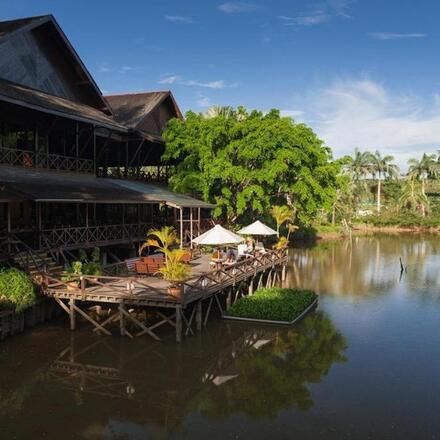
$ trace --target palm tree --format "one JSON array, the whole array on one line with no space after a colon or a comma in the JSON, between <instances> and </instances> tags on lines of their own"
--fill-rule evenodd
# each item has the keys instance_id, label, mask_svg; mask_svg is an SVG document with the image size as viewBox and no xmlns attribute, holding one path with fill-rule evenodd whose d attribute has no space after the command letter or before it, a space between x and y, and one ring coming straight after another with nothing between
<instances>
[{"instance_id":1,"label":"palm tree","mask_svg":"<svg viewBox=\"0 0 440 440\"><path fill-rule=\"evenodd\" d=\"M357 182L360 180L365 178L371 171L371 166L370 159L371 153L367 152L362 152L356 147L353 157L349 156L348 170L353 177L353 179Z\"/></svg>"},{"instance_id":2,"label":"palm tree","mask_svg":"<svg viewBox=\"0 0 440 440\"><path fill-rule=\"evenodd\" d=\"M274 205L271 210L271 214L274 219L275 219L277 226L277 233L279 237L279 234L280 226L284 223L288 221L292 220L293 214L292 209L285 205L280 206L278 205Z\"/></svg>"},{"instance_id":3,"label":"palm tree","mask_svg":"<svg viewBox=\"0 0 440 440\"><path fill-rule=\"evenodd\" d=\"M139 249L139 255L141 255L144 249L150 246L156 248L160 251L164 253L166 259L169 250L172 246L179 243L179 240L175 230L172 226L164 226L161 230L155 229L148 231L147 236L147 240L143 243Z\"/></svg>"},{"instance_id":4,"label":"palm tree","mask_svg":"<svg viewBox=\"0 0 440 440\"><path fill-rule=\"evenodd\" d=\"M211 119L220 116L222 116L226 118L230 118L235 116L235 112L233 108L229 106L212 106L204 113L202 113L202 117L206 119Z\"/></svg>"},{"instance_id":5,"label":"palm tree","mask_svg":"<svg viewBox=\"0 0 440 440\"><path fill-rule=\"evenodd\" d=\"M382 156L380 152L377 151L373 154L369 153L368 157L370 162L370 171L373 177L377 179L377 212L380 213L381 209L381 187L382 179L389 178L397 178L399 174L399 169L397 165L391 163L395 158L391 155Z\"/></svg>"},{"instance_id":6,"label":"palm tree","mask_svg":"<svg viewBox=\"0 0 440 440\"><path fill-rule=\"evenodd\" d=\"M423 195L425 195L425 187L426 181L430 178L437 178L439 174L440 170L440 164L436 160L435 155L427 155L425 152L419 160L413 158L408 161L409 168L408 169L408 174L411 179L414 178L421 180L421 190ZM422 210L422 214L425 215L424 210Z\"/></svg>"},{"instance_id":7,"label":"palm tree","mask_svg":"<svg viewBox=\"0 0 440 440\"><path fill-rule=\"evenodd\" d=\"M405 208L409 209L414 212L419 208L421 209L423 216L429 203L427 196L424 194L422 186L415 176L409 178L406 182L403 187L401 196L399 198L399 206Z\"/></svg>"}]
</instances>

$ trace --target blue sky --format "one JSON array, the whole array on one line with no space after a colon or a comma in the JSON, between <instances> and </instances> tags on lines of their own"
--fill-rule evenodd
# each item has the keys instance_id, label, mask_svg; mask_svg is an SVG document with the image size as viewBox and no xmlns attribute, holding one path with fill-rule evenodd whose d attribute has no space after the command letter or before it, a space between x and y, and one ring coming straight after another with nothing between
<instances>
[{"instance_id":1,"label":"blue sky","mask_svg":"<svg viewBox=\"0 0 440 440\"><path fill-rule=\"evenodd\" d=\"M274 0L225 1L201 0L134 0L118 1L0 0L0 19L7 19L49 13L54 14L101 88L106 93L129 92L144 90L171 89L182 109L202 111L210 105L242 105L263 110L275 107L296 120L310 124L326 143L334 149L336 156L350 152L356 147L381 150L395 155L400 164L422 151L435 151L440 145L440 58L438 54L440 35L438 24L440 2L436 0Z\"/></svg>"}]
</instances>

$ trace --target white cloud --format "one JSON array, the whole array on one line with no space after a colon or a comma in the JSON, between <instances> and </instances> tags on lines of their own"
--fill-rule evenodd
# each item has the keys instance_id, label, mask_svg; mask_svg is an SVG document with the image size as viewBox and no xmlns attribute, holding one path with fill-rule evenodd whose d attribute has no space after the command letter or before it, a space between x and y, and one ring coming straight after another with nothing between
<instances>
[{"instance_id":1,"label":"white cloud","mask_svg":"<svg viewBox=\"0 0 440 440\"><path fill-rule=\"evenodd\" d=\"M296 15L292 16L281 15L278 18L283 21L286 26L293 26L298 27L318 25L327 22L336 17L343 18L351 18L349 14L349 7L357 0L324 0L315 3L310 9L303 11Z\"/></svg>"},{"instance_id":2,"label":"white cloud","mask_svg":"<svg viewBox=\"0 0 440 440\"><path fill-rule=\"evenodd\" d=\"M240 2L225 2L227 3L220 4L218 7L219 10L225 13L238 13L251 12L259 9L261 8L257 5L252 3Z\"/></svg>"},{"instance_id":3,"label":"white cloud","mask_svg":"<svg viewBox=\"0 0 440 440\"><path fill-rule=\"evenodd\" d=\"M191 86L214 89L223 89L227 87L228 87L225 82L224 80L218 80L207 82L203 82L195 80L186 80L181 82L182 85Z\"/></svg>"},{"instance_id":4,"label":"white cloud","mask_svg":"<svg viewBox=\"0 0 440 440\"><path fill-rule=\"evenodd\" d=\"M427 37L427 34L423 33L397 33L377 32L373 32L368 34L369 37L373 39L380 40L391 40L406 39L423 38Z\"/></svg>"},{"instance_id":5,"label":"white cloud","mask_svg":"<svg viewBox=\"0 0 440 440\"><path fill-rule=\"evenodd\" d=\"M399 165L405 168L408 158L419 155L423 152L436 151L440 144L440 106L438 95L434 95L429 102L411 94L395 93L388 89L384 85L366 78L361 79L339 80L325 88L304 97L307 119L323 140L333 148L336 156L352 153L355 147L362 149L373 150L378 149L385 153L394 155Z\"/></svg>"},{"instance_id":6,"label":"white cloud","mask_svg":"<svg viewBox=\"0 0 440 440\"><path fill-rule=\"evenodd\" d=\"M140 67L131 66L125 65L127 66L121 66L118 70L119 73L124 74L128 72L129 72L141 69L140 68Z\"/></svg>"},{"instance_id":7,"label":"white cloud","mask_svg":"<svg viewBox=\"0 0 440 440\"><path fill-rule=\"evenodd\" d=\"M98 72L103 73L108 73L112 71L112 70L107 64L103 64L98 67Z\"/></svg>"},{"instance_id":8,"label":"white cloud","mask_svg":"<svg viewBox=\"0 0 440 440\"><path fill-rule=\"evenodd\" d=\"M300 118L302 119L304 116L305 112L301 110L297 110L283 109L285 110L280 110L280 115L283 117L289 117L296 120Z\"/></svg>"},{"instance_id":9,"label":"white cloud","mask_svg":"<svg viewBox=\"0 0 440 440\"><path fill-rule=\"evenodd\" d=\"M193 80L185 79L179 75L171 74L173 75L167 74L161 77L158 81L159 84L175 84L192 87L206 88L211 89L215 89L219 90L221 89L237 87L239 85L236 83L227 83L223 80L206 81Z\"/></svg>"},{"instance_id":10,"label":"white cloud","mask_svg":"<svg viewBox=\"0 0 440 440\"><path fill-rule=\"evenodd\" d=\"M197 105L204 108L207 107L211 107L212 105L212 103L209 97L206 96L201 93L198 93L198 98L196 101Z\"/></svg>"},{"instance_id":11,"label":"white cloud","mask_svg":"<svg viewBox=\"0 0 440 440\"><path fill-rule=\"evenodd\" d=\"M173 84L180 80L181 78L180 76L176 75L165 75L167 76L163 76L158 82L160 84Z\"/></svg>"},{"instance_id":12,"label":"white cloud","mask_svg":"<svg viewBox=\"0 0 440 440\"><path fill-rule=\"evenodd\" d=\"M189 24L195 23L194 22L193 18L188 16L172 15L166 15L165 18L168 21L173 22L177 22Z\"/></svg>"}]
</instances>

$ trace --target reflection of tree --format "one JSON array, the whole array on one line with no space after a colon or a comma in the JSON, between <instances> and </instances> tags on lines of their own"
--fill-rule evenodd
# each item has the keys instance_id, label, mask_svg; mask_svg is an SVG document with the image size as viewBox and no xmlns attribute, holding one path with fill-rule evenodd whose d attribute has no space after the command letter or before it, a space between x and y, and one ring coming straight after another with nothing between
<instances>
[{"instance_id":1,"label":"reflection of tree","mask_svg":"<svg viewBox=\"0 0 440 440\"><path fill-rule=\"evenodd\" d=\"M343 336L337 332L329 318L318 312L306 318L298 329L277 332L273 340L257 349L253 346L249 346L233 361L231 366L222 373L232 378L219 386L211 382L207 383L193 403L203 414L213 418L224 418L234 413L243 412L254 418L273 417L282 409L295 406L301 410L308 410L313 404L307 383L319 383L323 376L327 374L334 362L342 362L346 360L342 354L346 347L346 342Z\"/></svg>"}]
</instances>

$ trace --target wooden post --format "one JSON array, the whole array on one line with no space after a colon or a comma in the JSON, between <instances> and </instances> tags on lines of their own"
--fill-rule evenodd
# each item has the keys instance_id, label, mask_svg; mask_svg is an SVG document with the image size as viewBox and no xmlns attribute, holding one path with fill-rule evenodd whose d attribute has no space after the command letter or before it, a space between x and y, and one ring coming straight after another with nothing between
<instances>
[{"instance_id":1,"label":"wooden post","mask_svg":"<svg viewBox=\"0 0 440 440\"><path fill-rule=\"evenodd\" d=\"M226 299L226 310L228 310L230 308L232 300L232 295L233 287L231 287L228 291Z\"/></svg>"},{"instance_id":2,"label":"wooden post","mask_svg":"<svg viewBox=\"0 0 440 440\"><path fill-rule=\"evenodd\" d=\"M183 248L183 208L180 208L180 248Z\"/></svg>"},{"instance_id":3,"label":"wooden post","mask_svg":"<svg viewBox=\"0 0 440 440\"><path fill-rule=\"evenodd\" d=\"M123 300L119 305L118 307L119 311L120 329L120 333L122 337L123 336L125 335L125 316L123 311L124 309L124 305Z\"/></svg>"},{"instance_id":4,"label":"wooden post","mask_svg":"<svg viewBox=\"0 0 440 440\"><path fill-rule=\"evenodd\" d=\"M284 282L286 279L286 266L287 265L283 264L282 269L282 273L281 280Z\"/></svg>"},{"instance_id":5,"label":"wooden post","mask_svg":"<svg viewBox=\"0 0 440 440\"><path fill-rule=\"evenodd\" d=\"M97 173L97 153L96 134L96 128L97 127L93 126L93 170L95 177Z\"/></svg>"},{"instance_id":6,"label":"wooden post","mask_svg":"<svg viewBox=\"0 0 440 440\"><path fill-rule=\"evenodd\" d=\"M202 234L201 233L201 209L199 206L198 211L198 235Z\"/></svg>"},{"instance_id":7,"label":"wooden post","mask_svg":"<svg viewBox=\"0 0 440 440\"><path fill-rule=\"evenodd\" d=\"M197 306L196 315L196 325L197 331L201 331L202 329L202 300L199 300L197 303L196 308Z\"/></svg>"},{"instance_id":8,"label":"wooden post","mask_svg":"<svg viewBox=\"0 0 440 440\"><path fill-rule=\"evenodd\" d=\"M69 301L69 309L70 323L70 327L71 331L74 331L76 327L75 310L74 311L75 301L72 297Z\"/></svg>"},{"instance_id":9,"label":"wooden post","mask_svg":"<svg viewBox=\"0 0 440 440\"><path fill-rule=\"evenodd\" d=\"M191 206L190 211L190 247L192 250L193 246L193 209Z\"/></svg>"},{"instance_id":10,"label":"wooden post","mask_svg":"<svg viewBox=\"0 0 440 440\"><path fill-rule=\"evenodd\" d=\"M248 293L250 296L253 295L253 283L254 279L252 276L249 286Z\"/></svg>"},{"instance_id":11,"label":"wooden post","mask_svg":"<svg viewBox=\"0 0 440 440\"><path fill-rule=\"evenodd\" d=\"M182 338L182 310L181 306L177 306L176 309L176 342L179 343L181 342Z\"/></svg>"}]
</instances>

